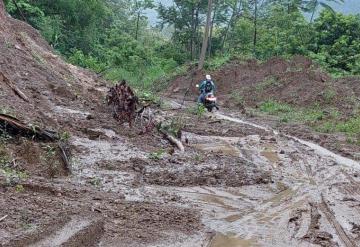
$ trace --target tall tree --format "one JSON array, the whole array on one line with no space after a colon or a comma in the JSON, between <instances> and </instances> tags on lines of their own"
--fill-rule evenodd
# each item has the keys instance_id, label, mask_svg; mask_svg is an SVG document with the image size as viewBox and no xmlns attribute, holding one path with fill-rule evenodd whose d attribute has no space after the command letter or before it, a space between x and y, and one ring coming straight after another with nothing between
<instances>
[{"instance_id":1,"label":"tall tree","mask_svg":"<svg viewBox=\"0 0 360 247\"><path fill-rule=\"evenodd\" d=\"M136 17L136 22L135 35L135 39L138 40L139 28L140 21L141 19L144 15L144 11L147 9L151 9L155 7L153 0L134 0L134 10Z\"/></svg>"},{"instance_id":2,"label":"tall tree","mask_svg":"<svg viewBox=\"0 0 360 247\"><path fill-rule=\"evenodd\" d=\"M160 4L158 8L158 14L160 21L160 26L164 27L165 25L174 27L173 39L174 43L180 44L184 48L188 51L192 60L197 54L198 47L201 43L200 40L201 35L200 28L203 22L202 18L206 12L207 0L174 0L174 5L168 7Z\"/></svg>"},{"instance_id":3,"label":"tall tree","mask_svg":"<svg viewBox=\"0 0 360 247\"><path fill-rule=\"evenodd\" d=\"M206 22L204 35L201 52L199 61L198 70L204 69L203 68L204 64L206 55L207 47L209 38L209 34L211 23L212 5L212 0L208 0L208 5L207 18Z\"/></svg>"}]
</instances>

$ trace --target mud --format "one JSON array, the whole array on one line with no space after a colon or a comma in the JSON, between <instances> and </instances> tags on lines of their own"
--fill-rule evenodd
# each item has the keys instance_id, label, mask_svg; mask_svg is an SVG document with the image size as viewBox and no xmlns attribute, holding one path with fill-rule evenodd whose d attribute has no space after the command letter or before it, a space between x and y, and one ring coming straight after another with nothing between
<instances>
[{"instance_id":1,"label":"mud","mask_svg":"<svg viewBox=\"0 0 360 247\"><path fill-rule=\"evenodd\" d=\"M0 191L0 246L80 246L173 247L304 246L359 246L360 198L360 167L358 162L334 153L320 146L302 140L288 132L277 131L268 119L247 119L242 115L217 112L200 117L194 115L188 110L194 104L187 102L181 110L178 103L170 101L170 109L156 109L157 118L165 120L177 119L183 121L182 140L185 146L184 154L178 151L156 131L139 136L139 130L117 123L104 103L107 87L96 75L63 62L40 37L39 33L23 23L12 19L2 12L0 0L0 41L9 45L0 47L0 70L30 98L26 103L0 81L1 107L25 121L52 128L67 137L72 151L72 173L66 173L62 166L54 166L60 159L43 143L16 138L1 138ZM231 63L214 78L242 78L244 88L251 88L254 81L261 81L271 75L278 76L283 85L291 86L293 92L300 90L302 85L295 83L303 72L313 67L310 61L300 57L291 62L276 58L262 65L253 60L243 64ZM314 88L323 88L328 78L324 75L309 71L303 84L307 87L315 80ZM309 104L315 96L310 93L299 93L299 104ZM224 84L218 88L223 92L229 86ZM279 86L280 92L284 92L286 87ZM287 95L281 95L282 99L289 99ZM240 67L244 69L241 73L236 70Z\"/></svg>"}]
</instances>

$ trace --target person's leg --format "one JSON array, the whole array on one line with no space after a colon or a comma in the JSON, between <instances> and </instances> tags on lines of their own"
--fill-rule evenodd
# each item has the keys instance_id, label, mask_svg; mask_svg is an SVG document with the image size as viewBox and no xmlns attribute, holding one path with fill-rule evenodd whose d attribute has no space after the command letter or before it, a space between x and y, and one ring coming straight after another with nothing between
<instances>
[{"instance_id":1,"label":"person's leg","mask_svg":"<svg viewBox=\"0 0 360 247\"><path fill-rule=\"evenodd\" d=\"M198 97L198 103L202 104L204 102L204 98L205 96L203 93L199 95L201 96Z\"/></svg>"}]
</instances>

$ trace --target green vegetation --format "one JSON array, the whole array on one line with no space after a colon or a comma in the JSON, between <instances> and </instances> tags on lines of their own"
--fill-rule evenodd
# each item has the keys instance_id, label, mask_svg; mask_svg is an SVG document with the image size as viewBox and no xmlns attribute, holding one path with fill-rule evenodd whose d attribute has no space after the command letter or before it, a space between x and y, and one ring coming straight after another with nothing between
<instances>
[{"instance_id":1,"label":"green vegetation","mask_svg":"<svg viewBox=\"0 0 360 247\"><path fill-rule=\"evenodd\" d=\"M281 103L271 100L263 102L260 106L260 111L268 114L273 115L278 117L280 122L289 123L287 122L299 123L303 123L313 128L317 131L325 133L337 133L335 132L345 133L348 137L348 141L360 145L360 117L358 116L352 117L345 120L339 120L340 113L335 109L324 109L316 105L311 108L297 108L284 103Z\"/></svg>"},{"instance_id":2,"label":"green vegetation","mask_svg":"<svg viewBox=\"0 0 360 247\"><path fill-rule=\"evenodd\" d=\"M6 183L10 186L17 186L21 179L25 179L29 176L25 173L26 172L20 171L14 168L14 162L11 156L7 150L4 142L2 140L0 143L0 175L4 175L6 179ZM21 191L16 190L16 191L21 192Z\"/></svg>"},{"instance_id":3,"label":"green vegetation","mask_svg":"<svg viewBox=\"0 0 360 247\"><path fill-rule=\"evenodd\" d=\"M17 0L18 9L12 0L5 0L7 11L14 17L25 20L39 30L52 47L72 63L94 70L110 80L126 79L135 87L148 92L160 91L172 75L186 72L186 64L195 65L200 53L205 23L207 0L189 1L174 1L173 5L167 6L160 4L157 7L153 0L60 0L56 1L50 0ZM352 74L360 74L360 15L345 15L336 13L329 8L324 8L318 18L309 20L304 17L304 12L314 13L320 2L303 0L285 1L265 0L261 5L258 1L226 0L224 1L214 1L207 59L205 65L206 70L216 70L231 60L241 58L253 58L264 60L274 56L290 57L294 55L304 55L312 58L335 75ZM159 16L158 27L149 27L144 11L150 8L156 9ZM33 53L36 62L45 63L42 58ZM325 0L320 3L325 4L332 0Z\"/></svg>"},{"instance_id":4,"label":"green vegetation","mask_svg":"<svg viewBox=\"0 0 360 247\"><path fill-rule=\"evenodd\" d=\"M70 138L71 136L69 132L65 131L61 133L60 132L59 137L60 141L67 142Z\"/></svg>"},{"instance_id":5,"label":"green vegetation","mask_svg":"<svg viewBox=\"0 0 360 247\"><path fill-rule=\"evenodd\" d=\"M179 137L181 134L181 132L185 125L184 120L182 117L175 117L177 118L172 118L169 120L163 123L161 123L160 129L171 135L175 137Z\"/></svg>"},{"instance_id":6,"label":"green vegetation","mask_svg":"<svg viewBox=\"0 0 360 247\"><path fill-rule=\"evenodd\" d=\"M237 91L233 91L230 96L232 102L237 106L243 106L244 104L244 98L241 93Z\"/></svg>"},{"instance_id":7,"label":"green vegetation","mask_svg":"<svg viewBox=\"0 0 360 247\"><path fill-rule=\"evenodd\" d=\"M158 150L149 154L149 159L155 160L157 161L162 159L165 154L165 150L161 149L159 150Z\"/></svg>"},{"instance_id":8,"label":"green vegetation","mask_svg":"<svg viewBox=\"0 0 360 247\"><path fill-rule=\"evenodd\" d=\"M268 88L273 87L271 86L276 86L280 85L280 82L277 81L275 77L271 76L269 77L268 77L262 82L256 85L255 89L260 92L267 89Z\"/></svg>"},{"instance_id":9,"label":"green vegetation","mask_svg":"<svg viewBox=\"0 0 360 247\"><path fill-rule=\"evenodd\" d=\"M191 114L198 116L200 119L207 111L207 110L203 104L196 104L196 105L190 108L188 108L188 112Z\"/></svg>"}]
</instances>

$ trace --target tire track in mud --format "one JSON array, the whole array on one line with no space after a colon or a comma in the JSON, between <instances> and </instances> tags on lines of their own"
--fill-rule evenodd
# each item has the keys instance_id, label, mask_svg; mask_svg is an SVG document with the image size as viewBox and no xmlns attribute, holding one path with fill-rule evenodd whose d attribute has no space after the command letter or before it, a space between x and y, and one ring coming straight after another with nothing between
<instances>
[{"instance_id":1,"label":"tire track in mud","mask_svg":"<svg viewBox=\"0 0 360 247\"><path fill-rule=\"evenodd\" d=\"M344 157L333 152L314 143L306 141L296 137L290 135L282 134L280 132L269 127L266 127L250 122L224 115L225 114L219 113L215 113L215 117L237 123L251 126L259 129L264 130L273 134L276 136L280 136L279 135L298 142L303 145L314 150L314 152L323 157L330 157L334 159L337 163L348 166L350 167L359 169L360 167L360 163L351 159Z\"/></svg>"},{"instance_id":2,"label":"tire track in mud","mask_svg":"<svg viewBox=\"0 0 360 247\"><path fill-rule=\"evenodd\" d=\"M341 225L337 220L334 214L326 203L322 194L315 180L311 178L314 175L310 165L306 160L300 167L310 180L313 181L316 186L318 191L321 195L321 203L319 203L319 208L324 214L333 227L341 241L345 244L346 247L357 247L356 240L347 234ZM330 151L321 147L316 144L310 143L291 136L283 135L285 137L289 139L294 140L305 146L310 148L321 157L328 157L343 165L347 165L354 168L358 168L359 163L355 161L345 158L333 153ZM242 120L237 121L237 120L230 117L225 117L221 115L220 119L224 119L237 122L241 124L247 124L252 126L256 128L259 127L264 130L271 131L269 128L250 123ZM345 174L351 184L360 185L347 173ZM295 226L295 231L293 235L294 237L298 230L299 226ZM280 135L277 131L272 130L274 135ZM358 195L359 193L357 190L356 192ZM350 192L355 192L354 190Z\"/></svg>"},{"instance_id":3,"label":"tire track in mud","mask_svg":"<svg viewBox=\"0 0 360 247\"><path fill-rule=\"evenodd\" d=\"M348 236L343 228L340 224L336 219L336 218L332 212L328 205L325 201L324 197L321 193L321 203L319 204L319 208L324 214L330 223L331 223L335 230L336 230L337 234L345 245L347 247L358 247L358 245L354 242L356 241L349 236Z\"/></svg>"}]
</instances>

